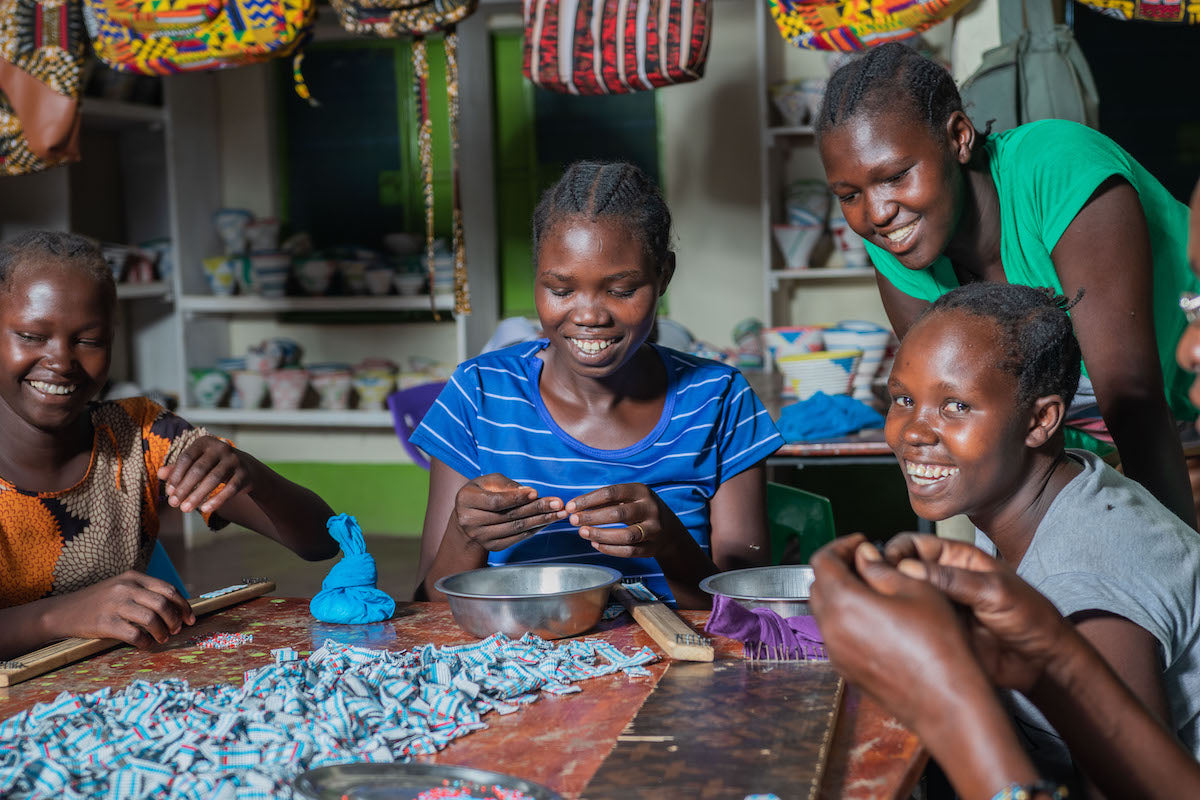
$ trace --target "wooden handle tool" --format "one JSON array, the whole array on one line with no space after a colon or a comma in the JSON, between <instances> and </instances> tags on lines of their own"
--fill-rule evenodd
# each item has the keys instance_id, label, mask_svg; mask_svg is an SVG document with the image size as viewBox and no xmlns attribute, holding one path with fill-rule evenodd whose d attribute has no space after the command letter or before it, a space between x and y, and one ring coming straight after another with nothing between
<instances>
[{"instance_id":1,"label":"wooden handle tool","mask_svg":"<svg viewBox=\"0 0 1200 800\"><path fill-rule=\"evenodd\" d=\"M623 582L613 587L617 598L628 610L635 620L669 657L676 660L710 662L714 660L714 651L710 639L697 634L676 614L639 581Z\"/></svg>"},{"instance_id":2,"label":"wooden handle tool","mask_svg":"<svg viewBox=\"0 0 1200 800\"><path fill-rule=\"evenodd\" d=\"M0 687L11 686L41 675L67 664L73 663L122 644L118 639L105 639L68 638L22 656L14 660L0 662ZM197 616L216 611L265 594L275 589L275 582L262 578L251 578L242 583L203 594L191 601L192 610Z\"/></svg>"}]
</instances>

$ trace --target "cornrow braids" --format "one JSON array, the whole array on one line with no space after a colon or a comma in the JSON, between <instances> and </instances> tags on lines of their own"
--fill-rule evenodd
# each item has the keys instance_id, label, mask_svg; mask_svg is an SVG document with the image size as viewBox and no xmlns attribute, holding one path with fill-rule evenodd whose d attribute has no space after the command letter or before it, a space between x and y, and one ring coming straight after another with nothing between
<instances>
[{"instance_id":1,"label":"cornrow braids","mask_svg":"<svg viewBox=\"0 0 1200 800\"><path fill-rule=\"evenodd\" d=\"M543 237L556 225L571 216L584 216L593 221L603 217L619 220L626 230L638 238L646 254L659 270L667 260L670 249L671 215L659 188L639 167L627 162L577 161L568 166L559 180L543 194L533 214L533 248L535 264Z\"/></svg>"},{"instance_id":2,"label":"cornrow braids","mask_svg":"<svg viewBox=\"0 0 1200 800\"><path fill-rule=\"evenodd\" d=\"M896 109L898 102L907 102L911 110L935 136L940 136L953 112L963 110L962 100L952 77L941 65L921 55L911 48L898 42L891 42L869 50L866 55L844 65L835 72L829 80L815 128L819 137L861 112L870 113Z\"/></svg>"},{"instance_id":3,"label":"cornrow braids","mask_svg":"<svg viewBox=\"0 0 1200 800\"><path fill-rule=\"evenodd\" d=\"M55 231L35 230L19 234L0 245L0 290L9 291L11 280L18 266L42 259L56 262L79 270L101 285L106 296L113 305L116 301L116 287L113 275L99 248L92 240L79 235Z\"/></svg>"},{"instance_id":4,"label":"cornrow braids","mask_svg":"<svg viewBox=\"0 0 1200 800\"><path fill-rule=\"evenodd\" d=\"M999 367L1018 379L1018 403L1027 405L1037 398L1055 394L1062 397L1065 406L1069 407L1078 386L1081 372L1081 351L1067 312L1083 298L1083 289L1071 301L1049 288L977 281L957 288L937 299L923 316L944 311L957 310L993 320L1000 330L1000 345L1005 353Z\"/></svg>"}]
</instances>

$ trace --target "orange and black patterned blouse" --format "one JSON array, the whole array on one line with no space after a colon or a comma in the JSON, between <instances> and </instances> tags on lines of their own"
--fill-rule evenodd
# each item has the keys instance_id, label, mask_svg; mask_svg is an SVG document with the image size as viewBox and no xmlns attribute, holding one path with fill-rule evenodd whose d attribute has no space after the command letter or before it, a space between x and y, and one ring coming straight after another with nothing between
<instances>
[{"instance_id":1,"label":"orange and black patterned blouse","mask_svg":"<svg viewBox=\"0 0 1200 800\"><path fill-rule=\"evenodd\" d=\"M166 503L165 488L156 475L160 466L174 461L180 452L207 431L192 426L144 397L92 404L91 410L94 438L91 462L83 479L71 488L55 492L27 492L0 478L0 608L18 605L46 597L74 592L130 569L146 570L159 530L158 509ZM226 523L214 514L207 521L214 530Z\"/></svg>"}]
</instances>

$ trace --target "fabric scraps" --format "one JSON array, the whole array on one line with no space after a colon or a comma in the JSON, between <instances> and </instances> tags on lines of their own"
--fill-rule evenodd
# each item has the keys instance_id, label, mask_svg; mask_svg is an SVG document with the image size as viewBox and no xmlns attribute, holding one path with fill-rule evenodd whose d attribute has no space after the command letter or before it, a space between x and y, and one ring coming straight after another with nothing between
<instances>
[{"instance_id":1,"label":"fabric scraps","mask_svg":"<svg viewBox=\"0 0 1200 800\"><path fill-rule=\"evenodd\" d=\"M784 407L781 411L777 427L781 435L790 443L842 436L868 428L883 428L885 423L884 417L865 403L845 395L828 395L818 390L807 399Z\"/></svg>"},{"instance_id":2,"label":"fabric scraps","mask_svg":"<svg viewBox=\"0 0 1200 800\"><path fill-rule=\"evenodd\" d=\"M237 633L219 633L204 637L195 637L192 642L198 647L205 649L225 649L235 647L253 642L253 634L239 632Z\"/></svg>"},{"instance_id":3,"label":"fabric scraps","mask_svg":"<svg viewBox=\"0 0 1200 800\"><path fill-rule=\"evenodd\" d=\"M310 601L310 612L319 620L330 623L357 624L377 622L391 618L395 611L395 600L377 588L377 572L375 560L366 550L362 532L355 518L345 513L329 518L326 524L328 532L340 545L343 555L342 560L333 566L322 584L322 590Z\"/></svg>"},{"instance_id":4,"label":"fabric scraps","mask_svg":"<svg viewBox=\"0 0 1200 800\"><path fill-rule=\"evenodd\" d=\"M337 764L404 761L440 750L456 738L487 726L482 717L491 711L506 715L546 694L578 693L580 680L622 672L629 676L650 676L644 665L658 660L648 646L628 655L606 641L587 639L552 644L529 634L517 642L497 633L476 643L441 647L426 645L403 651L383 651L349 646L330 640L304 660L291 647L272 650L275 663L246 672L242 686L226 684L193 689L186 680L135 681L122 689L105 688L84 695L68 692L0 722L0 797L24 800L80 800L97 797L125 800L292 800L292 777L305 770Z\"/></svg>"},{"instance_id":5,"label":"fabric scraps","mask_svg":"<svg viewBox=\"0 0 1200 800\"><path fill-rule=\"evenodd\" d=\"M451 783L447 781L445 786L433 788L422 792L417 796L416 800L534 800L529 796L518 790L503 787L498 785L488 786L479 786L457 782Z\"/></svg>"},{"instance_id":6,"label":"fabric scraps","mask_svg":"<svg viewBox=\"0 0 1200 800\"><path fill-rule=\"evenodd\" d=\"M705 628L706 633L742 641L745 657L772 660L827 660L823 639L813 617L805 615L784 618L771 609L763 608L748 609L736 601L719 594L714 597L713 609Z\"/></svg>"}]
</instances>

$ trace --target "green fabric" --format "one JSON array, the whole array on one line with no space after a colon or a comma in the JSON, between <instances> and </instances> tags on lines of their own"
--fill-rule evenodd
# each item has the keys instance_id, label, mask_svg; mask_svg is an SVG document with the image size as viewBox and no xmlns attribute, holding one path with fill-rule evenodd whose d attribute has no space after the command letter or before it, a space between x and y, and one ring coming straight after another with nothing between
<instances>
[{"instance_id":1,"label":"green fabric","mask_svg":"<svg viewBox=\"0 0 1200 800\"><path fill-rule=\"evenodd\" d=\"M1191 376L1177 365L1173 351L1187 322L1177 306L1181 291L1200 291L1200 283L1192 273L1186 259L1188 209L1110 138L1081 124L1062 120L1041 120L990 136L985 146L1001 209L1001 257L1009 283L1052 287L1061 294L1062 287L1050 255L1062 234L1100 185L1113 175L1126 179L1138 192L1148 224L1153 258L1153 304L1155 333L1168 403L1178 419L1194 419L1197 413L1186 397ZM907 270L893 255L868 242L870 258L883 276L904 294L931 302L959 285L949 260L943 256L923 270Z\"/></svg>"},{"instance_id":2,"label":"green fabric","mask_svg":"<svg viewBox=\"0 0 1200 800\"><path fill-rule=\"evenodd\" d=\"M1115 451L1115 446L1107 442L1100 440L1089 434L1075 428L1063 427L1066 449L1080 449L1089 451L1103 457Z\"/></svg>"}]
</instances>

